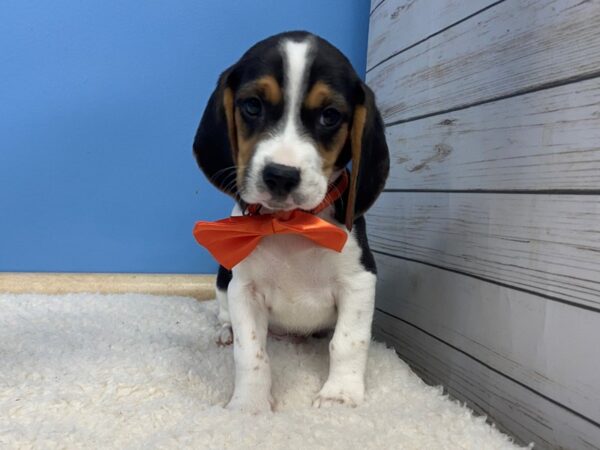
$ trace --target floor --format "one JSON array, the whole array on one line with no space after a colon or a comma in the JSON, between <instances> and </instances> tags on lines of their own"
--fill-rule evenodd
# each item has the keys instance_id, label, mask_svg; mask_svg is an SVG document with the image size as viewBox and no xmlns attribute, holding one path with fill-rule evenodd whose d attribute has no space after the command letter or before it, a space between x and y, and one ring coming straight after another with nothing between
<instances>
[{"instance_id":1,"label":"floor","mask_svg":"<svg viewBox=\"0 0 600 450\"><path fill-rule=\"evenodd\" d=\"M326 378L328 364L327 339L310 339L302 343L269 341L276 411L271 414L248 416L223 409L233 389L233 349L216 346L215 338L218 329L215 301L200 302L191 298L126 294L65 294L60 296L0 294L0 448L90 448L325 449L517 449L507 437L462 406L443 395L441 388L426 385L392 351L380 343L372 343L367 370L367 400L357 408L338 406L325 409L313 409L310 402Z\"/></svg>"}]
</instances>

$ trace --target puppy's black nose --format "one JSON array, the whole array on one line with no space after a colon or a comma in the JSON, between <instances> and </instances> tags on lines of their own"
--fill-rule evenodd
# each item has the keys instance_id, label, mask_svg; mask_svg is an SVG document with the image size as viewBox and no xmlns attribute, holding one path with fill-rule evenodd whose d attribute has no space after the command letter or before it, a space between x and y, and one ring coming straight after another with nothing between
<instances>
[{"instance_id":1,"label":"puppy's black nose","mask_svg":"<svg viewBox=\"0 0 600 450\"><path fill-rule=\"evenodd\" d=\"M280 196L289 194L300 182L300 172L297 168L290 166L273 163L270 163L264 167L262 174L263 180L271 193Z\"/></svg>"}]
</instances>

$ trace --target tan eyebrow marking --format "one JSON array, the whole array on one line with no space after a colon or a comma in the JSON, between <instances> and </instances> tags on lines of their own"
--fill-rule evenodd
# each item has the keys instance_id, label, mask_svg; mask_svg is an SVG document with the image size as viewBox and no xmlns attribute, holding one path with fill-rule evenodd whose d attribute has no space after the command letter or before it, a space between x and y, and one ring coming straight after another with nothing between
<instances>
[{"instance_id":1,"label":"tan eyebrow marking","mask_svg":"<svg viewBox=\"0 0 600 450\"><path fill-rule=\"evenodd\" d=\"M331 104L341 111L346 111L346 102L342 95L332 89L332 88L322 81L317 81L312 87L307 94L304 101L304 106L308 109L317 109L326 105Z\"/></svg>"},{"instance_id":2,"label":"tan eyebrow marking","mask_svg":"<svg viewBox=\"0 0 600 450\"><path fill-rule=\"evenodd\" d=\"M256 94L262 94L265 100L274 105L280 103L282 99L282 92L278 82L272 75L266 75L255 80L247 84L240 89L240 95L245 96L250 96Z\"/></svg>"},{"instance_id":3,"label":"tan eyebrow marking","mask_svg":"<svg viewBox=\"0 0 600 450\"><path fill-rule=\"evenodd\" d=\"M307 94L304 103L305 107L311 109L316 109L322 106L332 95L331 89L326 84L321 81L317 81L310 90Z\"/></svg>"},{"instance_id":4,"label":"tan eyebrow marking","mask_svg":"<svg viewBox=\"0 0 600 450\"><path fill-rule=\"evenodd\" d=\"M257 85L261 88L266 100L273 104L277 104L281 102L282 96L281 88L276 80L273 76L265 76L257 80Z\"/></svg>"}]
</instances>

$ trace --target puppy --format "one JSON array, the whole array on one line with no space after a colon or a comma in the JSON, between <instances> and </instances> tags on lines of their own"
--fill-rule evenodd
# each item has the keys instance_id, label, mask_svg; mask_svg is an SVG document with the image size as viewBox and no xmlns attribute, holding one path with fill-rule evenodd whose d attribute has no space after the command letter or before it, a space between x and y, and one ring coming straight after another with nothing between
<instances>
[{"instance_id":1,"label":"puppy","mask_svg":"<svg viewBox=\"0 0 600 450\"><path fill-rule=\"evenodd\" d=\"M316 408L332 404L359 405L365 396L364 377L374 306L376 266L368 245L364 215L383 189L389 170L389 157L382 120L375 104L373 93L360 79L345 56L326 40L307 32L288 32L270 37L254 45L237 62L222 73L205 109L193 145L194 154L200 168L215 186L236 200L233 216L245 214L251 204L261 215L297 210L314 211L320 205L327 206L315 214L349 234L341 253L321 247L302 236L285 234L265 237L254 251L230 271L221 266L217 278L217 295L220 305L221 341L229 344L234 336L235 389L227 408L255 413L272 410L271 375L266 345L268 330L278 333L308 334L334 328L330 346L330 365L328 378L312 403ZM341 176L349 178L349 188L335 194L335 202L326 202Z\"/></svg>"}]
</instances>

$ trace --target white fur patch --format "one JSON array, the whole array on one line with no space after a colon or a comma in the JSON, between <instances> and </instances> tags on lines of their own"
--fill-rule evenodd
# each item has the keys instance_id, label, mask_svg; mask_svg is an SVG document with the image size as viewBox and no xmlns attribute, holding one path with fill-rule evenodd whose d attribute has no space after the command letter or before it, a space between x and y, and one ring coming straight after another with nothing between
<instances>
[{"instance_id":1,"label":"white fur patch","mask_svg":"<svg viewBox=\"0 0 600 450\"><path fill-rule=\"evenodd\" d=\"M296 126L299 121L299 112L304 83L306 78L306 74L309 64L309 53L310 47L309 42L284 41L282 47L285 57L285 84L284 95L286 102L286 110L284 116L285 125L283 135L288 138L298 138L298 131Z\"/></svg>"}]
</instances>

